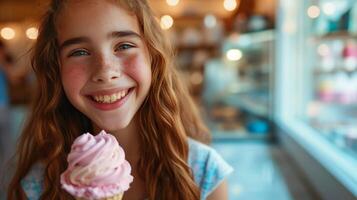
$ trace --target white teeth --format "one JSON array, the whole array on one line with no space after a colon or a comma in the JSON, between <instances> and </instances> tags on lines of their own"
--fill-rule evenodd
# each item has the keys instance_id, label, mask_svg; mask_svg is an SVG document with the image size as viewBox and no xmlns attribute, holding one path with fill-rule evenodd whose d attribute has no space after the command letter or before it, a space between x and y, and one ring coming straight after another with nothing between
<instances>
[{"instance_id":1,"label":"white teeth","mask_svg":"<svg viewBox=\"0 0 357 200\"><path fill-rule=\"evenodd\" d=\"M110 97L110 102L115 102L113 101L117 100L117 95L116 94L112 94Z\"/></svg>"},{"instance_id":2,"label":"white teeth","mask_svg":"<svg viewBox=\"0 0 357 200\"><path fill-rule=\"evenodd\" d=\"M106 95L104 97L104 101L105 103L109 103L110 101L110 96Z\"/></svg>"},{"instance_id":3,"label":"white teeth","mask_svg":"<svg viewBox=\"0 0 357 200\"><path fill-rule=\"evenodd\" d=\"M111 103L115 102L119 100L125 96L127 95L128 91L129 90L123 90L125 91L120 91L120 92L109 95L103 95L93 96L93 98L96 102L103 103Z\"/></svg>"}]
</instances>

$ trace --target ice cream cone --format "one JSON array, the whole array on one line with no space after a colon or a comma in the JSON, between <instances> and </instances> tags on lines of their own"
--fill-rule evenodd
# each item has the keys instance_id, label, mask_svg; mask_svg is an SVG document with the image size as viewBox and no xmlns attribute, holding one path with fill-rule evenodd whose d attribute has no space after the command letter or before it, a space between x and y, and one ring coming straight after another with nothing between
<instances>
[{"instance_id":1,"label":"ice cream cone","mask_svg":"<svg viewBox=\"0 0 357 200\"><path fill-rule=\"evenodd\" d=\"M123 193L116 195L115 196L102 199L103 200L121 200L123 197Z\"/></svg>"},{"instance_id":2,"label":"ice cream cone","mask_svg":"<svg viewBox=\"0 0 357 200\"><path fill-rule=\"evenodd\" d=\"M125 153L114 136L103 131L94 136L89 133L83 134L76 138L72 145L71 150L67 158L68 164L67 168L61 175L61 187L78 200L121 200L125 191L129 190L129 186L133 179L130 163L125 158Z\"/></svg>"},{"instance_id":3,"label":"ice cream cone","mask_svg":"<svg viewBox=\"0 0 357 200\"><path fill-rule=\"evenodd\" d=\"M110 197L99 199L102 200L122 200L123 196L123 193ZM76 198L76 200L87 200L84 198Z\"/></svg>"}]
</instances>

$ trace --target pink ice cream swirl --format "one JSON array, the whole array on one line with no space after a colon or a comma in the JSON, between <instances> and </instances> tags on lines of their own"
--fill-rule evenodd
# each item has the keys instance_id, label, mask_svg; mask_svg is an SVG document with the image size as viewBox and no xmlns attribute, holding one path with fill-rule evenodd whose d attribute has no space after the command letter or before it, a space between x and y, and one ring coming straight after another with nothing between
<instances>
[{"instance_id":1,"label":"pink ice cream swirl","mask_svg":"<svg viewBox=\"0 0 357 200\"><path fill-rule=\"evenodd\" d=\"M94 136L89 133L84 134L78 137L73 143L67 159L68 163L68 167L66 171L61 174L61 180L62 188L75 197L79 198L83 198L91 200L105 198L113 196L123 192L129 189L129 186L133 179L131 175L131 166L125 159L124 150L119 145L115 137L103 131Z\"/></svg>"}]
</instances>

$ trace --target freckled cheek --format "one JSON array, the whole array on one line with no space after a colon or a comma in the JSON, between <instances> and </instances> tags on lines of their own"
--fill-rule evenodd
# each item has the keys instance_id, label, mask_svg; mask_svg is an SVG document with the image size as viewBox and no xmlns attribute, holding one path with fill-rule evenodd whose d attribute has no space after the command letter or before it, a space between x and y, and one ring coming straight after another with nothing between
<instances>
[{"instance_id":1,"label":"freckled cheek","mask_svg":"<svg viewBox=\"0 0 357 200\"><path fill-rule=\"evenodd\" d=\"M151 68L150 64L149 59L144 56L140 56L139 54L135 54L135 55L128 56L128 57L124 59L123 64L125 73L133 79L139 84L146 84L144 85L139 85L142 87L147 87L151 82Z\"/></svg>"},{"instance_id":2,"label":"freckled cheek","mask_svg":"<svg viewBox=\"0 0 357 200\"><path fill-rule=\"evenodd\" d=\"M61 76L64 89L65 90L67 94L72 94L80 92L80 91L84 86L88 79L88 71L85 66L77 65L71 65L69 66L63 66L61 69Z\"/></svg>"}]
</instances>

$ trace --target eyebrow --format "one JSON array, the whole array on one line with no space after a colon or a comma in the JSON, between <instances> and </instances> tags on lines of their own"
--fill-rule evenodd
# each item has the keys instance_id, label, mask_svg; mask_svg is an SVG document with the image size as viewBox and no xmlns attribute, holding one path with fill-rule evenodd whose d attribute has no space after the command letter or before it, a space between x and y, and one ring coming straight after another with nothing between
<instances>
[{"instance_id":1,"label":"eyebrow","mask_svg":"<svg viewBox=\"0 0 357 200\"><path fill-rule=\"evenodd\" d=\"M76 37L74 38L73 38L66 40L61 44L59 48L60 50L60 51L69 46L82 43L88 43L90 41L89 38L85 37Z\"/></svg>"},{"instance_id":2,"label":"eyebrow","mask_svg":"<svg viewBox=\"0 0 357 200\"><path fill-rule=\"evenodd\" d=\"M109 33L107 37L109 38L113 38L128 37L136 37L141 38L141 35L133 31L127 30L123 31L114 31L110 33Z\"/></svg>"},{"instance_id":3,"label":"eyebrow","mask_svg":"<svg viewBox=\"0 0 357 200\"><path fill-rule=\"evenodd\" d=\"M133 31L127 30L123 31L116 31L110 32L107 36L107 38L114 38L131 37L136 37L141 38L141 35ZM82 43L89 43L90 41L91 40L87 37L76 37L64 41L60 46L60 51L69 46Z\"/></svg>"}]
</instances>

